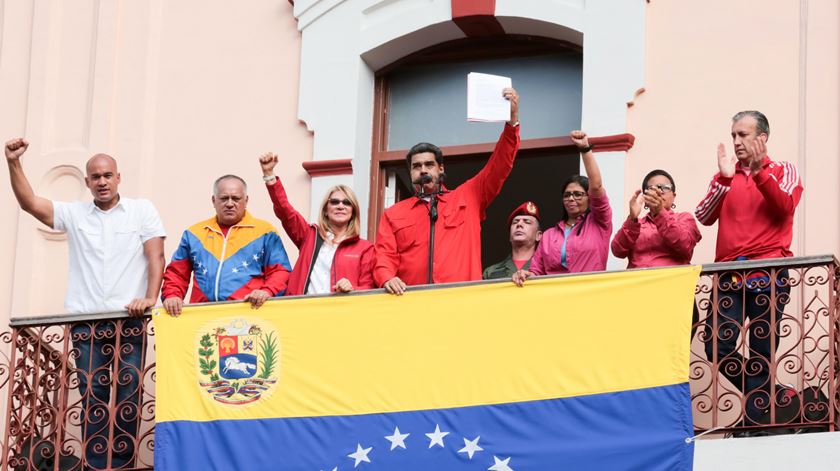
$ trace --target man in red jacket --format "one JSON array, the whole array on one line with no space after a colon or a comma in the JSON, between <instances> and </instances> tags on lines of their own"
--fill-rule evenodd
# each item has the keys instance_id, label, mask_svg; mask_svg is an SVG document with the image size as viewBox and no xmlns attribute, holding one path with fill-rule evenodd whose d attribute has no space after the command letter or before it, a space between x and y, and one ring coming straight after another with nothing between
<instances>
[{"instance_id":1,"label":"man in red jacket","mask_svg":"<svg viewBox=\"0 0 840 471\"><path fill-rule=\"evenodd\" d=\"M726 261L791 257L792 228L795 209L801 198L803 187L795 167L788 162L774 161L767 156L766 143L769 137L769 124L765 115L757 111L742 111L733 116L731 132L736 156L726 154L723 143L718 146L718 172L711 182L708 193L695 210L696 217L703 225L711 225L718 221L716 262ZM788 301L790 288L787 270L780 270L773 278L767 270L722 273L718 286L717 314L707 316L706 356L745 396L745 424L766 423L769 405L772 401L770 367L779 339L778 323L782 316L783 307ZM738 348L738 337L749 338L749 360L740 355L746 348ZM748 332L743 329L746 318L750 319ZM775 294L775 303L770 302Z\"/></svg>"},{"instance_id":2,"label":"man in red jacket","mask_svg":"<svg viewBox=\"0 0 840 471\"><path fill-rule=\"evenodd\" d=\"M485 210L498 194L511 170L519 146L518 95L513 88L505 88L502 93L510 103L510 117L493 152L484 168L475 176L450 192L443 186L441 179L444 172L443 155L437 146L426 143L417 144L410 149L406 157L411 179L417 189L418 195L399 202L385 211L380 222L375 245L374 279L378 286L383 286L389 293L401 295L408 285L416 285L430 282L441 283L481 279L481 252L480 225L485 216ZM428 260L430 249L429 242L432 226L434 230L433 276L429 277ZM436 220L433 227L430 221L436 215Z\"/></svg>"}]
</instances>

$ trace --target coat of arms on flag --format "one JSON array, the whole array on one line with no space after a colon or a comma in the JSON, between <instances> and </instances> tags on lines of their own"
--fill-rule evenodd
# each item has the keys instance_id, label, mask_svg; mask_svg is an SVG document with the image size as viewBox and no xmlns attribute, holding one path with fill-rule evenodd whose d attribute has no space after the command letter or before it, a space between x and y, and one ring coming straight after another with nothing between
<instances>
[{"instance_id":1,"label":"coat of arms on flag","mask_svg":"<svg viewBox=\"0 0 840 471\"><path fill-rule=\"evenodd\" d=\"M198 339L198 354L199 384L214 400L226 404L238 405L256 402L276 384L279 367L280 345L275 330L264 330L265 323L251 322L244 319L235 319L226 324L222 321L216 322L200 333Z\"/></svg>"}]
</instances>

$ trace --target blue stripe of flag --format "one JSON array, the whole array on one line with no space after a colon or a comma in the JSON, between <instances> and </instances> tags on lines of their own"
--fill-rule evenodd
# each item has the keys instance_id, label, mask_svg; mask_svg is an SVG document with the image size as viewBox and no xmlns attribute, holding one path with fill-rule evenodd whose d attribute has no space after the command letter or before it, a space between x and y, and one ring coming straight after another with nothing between
<instances>
[{"instance_id":1,"label":"blue stripe of flag","mask_svg":"<svg viewBox=\"0 0 840 471\"><path fill-rule=\"evenodd\" d=\"M182 421L158 423L156 429L155 469L261 469L314 471L339 469L420 471L435 470L496 470L500 471L575 470L691 470L693 462L693 444L685 441L693 434L688 383L676 385L560 399L446 409L348 416L198 422ZM439 436L442 446L432 440Z\"/></svg>"}]
</instances>

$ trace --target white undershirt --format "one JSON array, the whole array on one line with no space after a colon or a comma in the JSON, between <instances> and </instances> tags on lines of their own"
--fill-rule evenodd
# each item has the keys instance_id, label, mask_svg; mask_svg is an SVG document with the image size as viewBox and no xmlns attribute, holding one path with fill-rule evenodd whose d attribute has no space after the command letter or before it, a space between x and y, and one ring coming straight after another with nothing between
<instances>
[{"instance_id":1,"label":"white undershirt","mask_svg":"<svg viewBox=\"0 0 840 471\"><path fill-rule=\"evenodd\" d=\"M325 241L318 252L317 257L310 274L309 285L305 294L327 294L331 292L331 286L330 273L337 245L333 245Z\"/></svg>"}]
</instances>

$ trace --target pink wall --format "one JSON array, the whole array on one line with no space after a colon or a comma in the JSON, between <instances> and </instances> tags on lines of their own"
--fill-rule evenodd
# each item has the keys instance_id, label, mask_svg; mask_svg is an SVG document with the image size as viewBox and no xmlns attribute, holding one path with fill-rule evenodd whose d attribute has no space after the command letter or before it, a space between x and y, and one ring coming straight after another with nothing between
<instances>
[{"instance_id":1,"label":"pink wall","mask_svg":"<svg viewBox=\"0 0 840 471\"><path fill-rule=\"evenodd\" d=\"M705 193L709 180L716 171L716 144L723 141L731 153L730 118L736 111L757 108L767 114L771 127L771 138L768 145L771 158L793 162L802 174L806 190L797 212L793 249L797 255L840 254L840 195L837 191L840 169L838 165L840 120L840 90L838 25L840 21L840 6L837 2L777 0L682 2L653 0L648 5L645 91L636 98L629 112L628 128L636 137L635 147L628 152L625 202L649 170L662 167L672 173L678 185L677 210L691 211ZM714 259L715 229L703 227L703 238L694 257L694 263L710 262ZM807 13L800 19L800 7L807 4ZM621 209L627 214L626 203Z\"/></svg>"},{"instance_id":2,"label":"pink wall","mask_svg":"<svg viewBox=\"0 0 840 471\"><path fill-rule=\"evenodd\" d=\"M225 1L191 1L105 2L81 0L70 5L62 2L0 2L3 37L0 43L0 96L4 111L0 116L0 136L5 139L23 134L33 142L23 162L36 192L55 199L91 198L72 169L82 169L87 158L98 151L112 154L119 160L123 195L150 198L160 211L168 234L166 258L174 251L183 228L212 214L211 187L214 178L226 173L241 174L251 185L250 209L256 216L275 221L257 162L258 154L270 150L280 153L293 202L308 214L310 181L300 162L312 160L311 135L297 118L297 100L300 59L300 36L289 3L272 0L249 1L248 7ZM6 223L0 235L0 257L8 263L0 264L0 324L6 325L7 317L62 312L67 270L66 244L60 237L47 237L30 216L19 212L7 184L0 185L0 215ZM296 248L285 238L290 257L296 257Z\"/></svg>"},{"instance_id":3,"label":"pink wall","mask_svg":"<svg viewBox=\"0 0 840 471\"><path fill-rule=\"evenodd\" d=\"M247 8L220 0L113 2L78 0L71 8L60 2L2 2L0 48L0 139L24 134L34 142L24 164L38 193L68 200L87 193L76 177L62 165L79 168L95 152L110 152L120 160L124 195L150 197L161 211L169 236L165 252L170 256L184 227L211 214L209 201L211 180L223 173L238 173L252 183L251 212L273 221L256 162L257 155L270 149L283 156L282 172L294 205L309 214L310 181L300 163L312 159L312 136L297 119L301 40L289 3L272 0L250 1ZM838 35L840 4L832 1L776 0L685 2L653 0L647 4L646 91L635 97L628 114L628 128L636 137L636 146L628 152L625 176L626 199L648 170L661 167L671 171L677 180L679 210L693 210L715 169L715 144L729 141L729 118L739 109L754 108L764 111L771 121L770 156L795 162L804 176L806 193L797 215L794 250L797 254L840 253L840 198L836 189L840 176L840 95L840 42ZM8 185L0 185L0 214L6 226L0 236L0 324L9 316L61 312L66 274L66 243L46 237L29 215L19 215ZM704 238L696 253L695 263L711 261L714 251L714 228L703 228ZM293 260L297 253L286 238L287 248ZM626 213L625 202L615 207Z\"/></svg>"}]
</instances>

